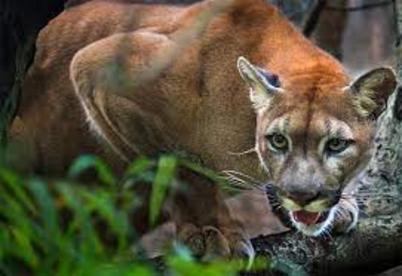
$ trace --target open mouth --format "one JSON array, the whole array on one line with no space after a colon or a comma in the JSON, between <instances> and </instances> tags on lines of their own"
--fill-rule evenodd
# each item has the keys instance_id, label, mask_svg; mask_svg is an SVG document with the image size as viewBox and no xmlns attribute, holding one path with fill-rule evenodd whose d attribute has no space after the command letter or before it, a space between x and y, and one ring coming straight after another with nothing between
<instances>
[{"instance_id":1,"label":"open mouth","mask_svg":"<svg viewBox=\"0 0 402 276\"><path fill-rule=\"evenodd\" d=\"M327 219L330 212L330 210L329 210L322 212L310 212L303 210L298 210L300 211L295 211L291 212L291 214L293 218L296 222L301 223L305 225L310 226L317 224L322 223Z\"/></svg>"},{"instance_id":2,"label":"open mouth","mask_svg":"<svg viewBox=\"0 0 402 276\"><path fill-rule=\"evenodd\" d=\"M292 210L291 212L292 208L286 208L283 203L283 200L280 199L276 190L272 185L267 185L266 190L266 194L271 205L272 209L278 216L281 220L284 225L288 227L294 227L300 231L304 234L308 236L320 236L324 232L329 229L330 229L336 214L337 206L336 208L337 203L333 204L326 204L326 208L319 212L311 212L302 209L297 211ZM331 205L330 209L327 205Z\"/></svg>"}]
</instances>

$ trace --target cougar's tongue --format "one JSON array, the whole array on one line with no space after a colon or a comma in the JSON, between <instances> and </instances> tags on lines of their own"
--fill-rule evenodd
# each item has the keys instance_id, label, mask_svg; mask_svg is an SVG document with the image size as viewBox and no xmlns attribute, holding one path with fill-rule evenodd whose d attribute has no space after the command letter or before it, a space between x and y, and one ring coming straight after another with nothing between
<instances>
[{"instance_id":1,"label":"cougar's tongue","mask_svg":"<svg viewBox=\"0 0 402 276\"><path fill-rule=\"evenodd\" d=\"M309 212L302 210L298 211L293 212L293 216L296 221L304 224L309 225L315 224L318 220L320 216L320 213L315 213Z\"/></svg>"}]
</instances>

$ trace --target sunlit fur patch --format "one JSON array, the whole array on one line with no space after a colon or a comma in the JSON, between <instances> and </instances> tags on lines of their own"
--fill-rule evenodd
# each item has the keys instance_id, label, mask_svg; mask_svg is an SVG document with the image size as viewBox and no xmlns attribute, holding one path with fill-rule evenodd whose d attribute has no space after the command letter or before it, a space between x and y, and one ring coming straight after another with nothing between
<instances>
[{"instance_id":1,"label":"sunlit fur patch","mask_svg":"<svg viewBox=\"0 0 402 276\"><path fill-rule=\"evenodd\" d=\"M336 212L337 206L335 206L331 208L327 217L323 222L311 225L307 225L296 221L293 216L292 212L289 212L289 216L291 220L291 221L296 228L297 229L305 235L307 236L311 236L316 237L322 235L330 230L335 219Z\"/></svg>"}]
</instances>

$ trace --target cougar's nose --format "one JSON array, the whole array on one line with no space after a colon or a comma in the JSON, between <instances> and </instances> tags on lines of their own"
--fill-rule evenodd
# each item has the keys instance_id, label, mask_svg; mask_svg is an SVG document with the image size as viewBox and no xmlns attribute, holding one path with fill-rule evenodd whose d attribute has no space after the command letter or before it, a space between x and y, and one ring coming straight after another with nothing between
<instances>
[{"instance_id":1,"label":"cougar's nose","mask_svg":"<svg viewBox=\"0 0 402 276\"><path fill-rule=\"evenodd\" d=\"M295 190L295 191L288 192L286 196L293 201L299 205L299 206L303 206L307 205L318 198L319 198L320 194L319 192L313 192L307 191L309 192L303 191L299 191Z\"/></svg>"}]
</instances>

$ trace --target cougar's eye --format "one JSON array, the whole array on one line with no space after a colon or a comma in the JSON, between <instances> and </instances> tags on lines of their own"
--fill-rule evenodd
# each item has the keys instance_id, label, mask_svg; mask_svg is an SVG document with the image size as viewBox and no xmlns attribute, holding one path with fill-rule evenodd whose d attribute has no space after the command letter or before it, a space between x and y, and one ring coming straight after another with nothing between
<instances>
[{"instance_id":1,"label":"cougar's eye","mask_svg":"<svg viewBox=\"0 0 402 276\"><path fill-rule=\"evenodd\" d=\"M336 154L342 152L347 149L351 142L351 141L339 138L333 138L328 141L326 145L326 151L331 154Z\"/></svg>"},{"instance_id":2,"label":"cougar's eye","mask_svg":"<svg viewBox=\"0 0 402 276\"><path fill-rule=\"evenodd\" d=\"M271 147L275 150L280 151L284 151L288 150L288 141L286 137L280 134L276 133L267 136L268 141Z\"/></svg>"}]
</instances>

